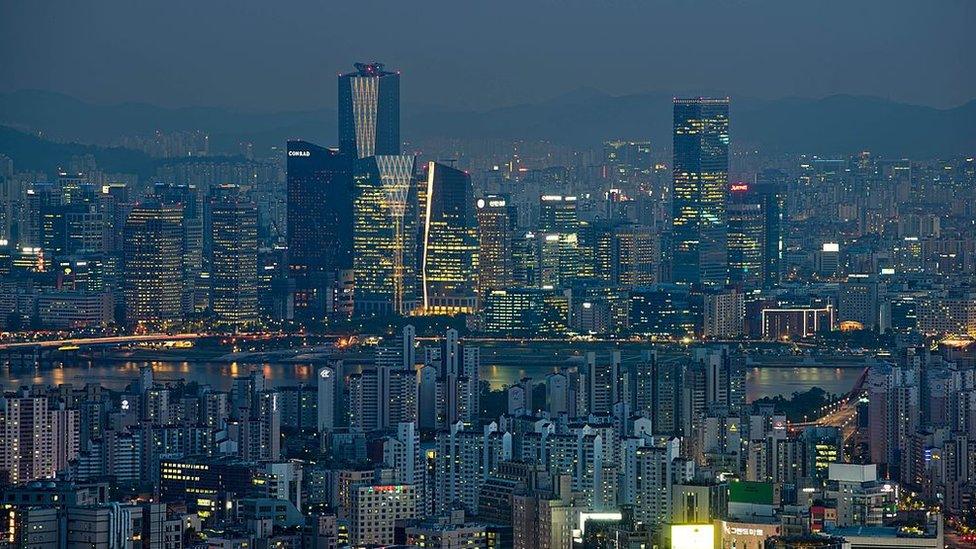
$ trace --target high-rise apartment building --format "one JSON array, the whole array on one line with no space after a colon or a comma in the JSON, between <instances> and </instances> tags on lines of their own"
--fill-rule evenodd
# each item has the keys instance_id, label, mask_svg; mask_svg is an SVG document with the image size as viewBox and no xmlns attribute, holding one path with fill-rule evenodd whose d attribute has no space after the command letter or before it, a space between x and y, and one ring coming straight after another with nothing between
<instances>
[{"instance_id":1,"label":"high-rise apartment building","mask_svg":"<svg viewBox=\"0 0 976 549\"><path fill-rule=\"evenodd\" d=\"M0 470L5 471L12 483L54 478L56 473L67 468L69 460L75 459L79 449L79 414L78 410L50 409L48 398L17 394L0 397Z\"/></svg>"}]
</instances>

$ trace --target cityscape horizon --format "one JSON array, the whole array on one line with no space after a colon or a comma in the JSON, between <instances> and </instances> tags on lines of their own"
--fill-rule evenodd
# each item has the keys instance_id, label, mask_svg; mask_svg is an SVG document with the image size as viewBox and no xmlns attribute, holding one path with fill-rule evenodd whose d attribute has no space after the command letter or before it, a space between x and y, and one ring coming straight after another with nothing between
<instances>
[{"instance_id":1,"label":"cityscape horizon","mask_svg":"<svg viewBox=\"0 0 976 549\"><path fill-rule=\"evenodd\" d=\"M0 510L0 549L322 549L357 548L604 549L976 548L976 107L962 30L969 7L947 1L942 14L922 13L906 2L827 9L827 18L801 7L745 3L564 5L458 6L454 12L391 5L371 26L365 23L379 5L339 3L329 13L358 24L312 23L323 7L310 3L281 10L246 1L232 13L201 5L196 17L178 17L179 9L96 1L86 10L55 0L50 6L1 7L0 64L11 76L0 88ZM77 21L76 49L55 32L43 48L23 24L63 30L68 17ZM296 78L303 63L344 58L341 68ZM652 82L660 88L750 90L759 94L638 91ZM883 71L901 62L931 85ZM670 54L631 51L664 40L675 46ZM331 49L303 50L314 28ZM168 25L185 33L162 44L153 36ZM99 33L113 24L120 47L108 47ZM390 26L389 17L421 17L415 24ZM907 49L904 29L926 44ZM856 32L875 20L878 37ZM224 106L199 106L220 95Z\"/></svg>"}]
</instances>

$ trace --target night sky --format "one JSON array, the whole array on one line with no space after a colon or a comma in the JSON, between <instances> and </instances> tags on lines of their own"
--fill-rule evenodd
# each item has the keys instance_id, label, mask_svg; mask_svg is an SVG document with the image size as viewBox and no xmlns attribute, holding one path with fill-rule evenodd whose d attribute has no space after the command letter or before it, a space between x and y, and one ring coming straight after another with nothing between
<instances>
[{"instance_id":1,"label":"night sky","mask_svg":"<svg viewBox=\"0 0 976 549\"><path fill-rule=\"evenodd\" d=\"M336 72L349 70L353 61L377 59L401 71L404 102L474 110L541 100L586 87L617 95L649 91L721 90L731 94L763 98L818 97L840 93L871 95L898 101L941 107L955 106L976 97L976 40L972 31L976 16L976 3L966 0L920 2L903 0L731 1L697 0L651 1L329 1L73 0L11 1L0 2L0 92L28 88L61 92L98 103L133 101L170 106L211 105L263 111L316 108L335 105Z\"/></svg>"}]
</instances>

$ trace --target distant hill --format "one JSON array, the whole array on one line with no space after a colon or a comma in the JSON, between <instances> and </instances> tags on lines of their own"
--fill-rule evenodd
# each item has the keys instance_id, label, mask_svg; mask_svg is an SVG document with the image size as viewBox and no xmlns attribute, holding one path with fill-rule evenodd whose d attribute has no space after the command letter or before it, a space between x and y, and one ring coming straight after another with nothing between
<instances>
[{"instance_id":1,"label":"distant hill","mask_svg":"<svg viewBox=\"0 0 976 549\"><path fill-rule=\"evenodd\" d=\"M732 140L737 146L761 149L768 152L845 153L868 149L881 155L923 157L976 153L976 100L948 110L898 103L872 97L840 95L817 99L791 98L772 100L732 97ZM272 113L249 113L216 108L166 108L145 104L94 105L61 94L35 91L20 91L0 95L0 124L42 133L55 139L91 143L109 143L124 135L147 134L155 130L204 130L210 133L213 147L231 151L239 141L251 141L260 149L282 144L288 138L299 137L329 145L336 142L336 114L334 109ZM455 138L463 140L486 138L542 139L579 147L591 146L610 138L650 138L660 150L670 147L672 93L655 92L613 97L598 90L583 88L546 101L478 112L444 110L429 106L403 105L402 134L413 142L429 138Z\"/></svg>"},{"instance_id":2,"label":"distant hill","mask_svg":"<svg viewBox=\"0 0 976 549\"><path fill-rule=\"evenodd\" d=\"M0 153L12 158L16 171L42 171L50 173L54 171L73 156L90 154L94 156L99 167L108 172L136 173L142 175L149 175L153 173L156 162L144 153L128 149L55 142L5 126L0 126Z\"/></svg>"}]
</instances>

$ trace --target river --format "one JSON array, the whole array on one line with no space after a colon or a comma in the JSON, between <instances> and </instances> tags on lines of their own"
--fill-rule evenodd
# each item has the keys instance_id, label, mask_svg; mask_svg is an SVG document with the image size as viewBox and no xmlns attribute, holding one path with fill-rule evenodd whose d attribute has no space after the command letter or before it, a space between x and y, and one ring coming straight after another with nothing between
<instances>
[{"instance_id":1,"label":"river","mask_svg":"<svg viewBox=\"0 0 976 549\"><path fill-rule=\"evenodd\" d=\"M39 367L31 365L11 364L0 366L0 387L8 391L23 386L37 384L45 385L98 383L110 389L121 389L135 379L142 364L152 364L156 379L161 381L184 379L202 384L208 384L220 390L229 390L233 377L244 375L253 370L261 371L271 386L282 386L313 382L315 365L307 363L273 363L247 364L201 361L182 361L102 360L92 364L75 366L59 365ZM782 395L788 397L794 392L818 386L831 393L844 393L850 389L862 371L856 368L813 367L749 367L746 372L746 395L748 401L768 396ZM535 351L532 357L495 356L491 349L482 353L481 377L489 382L493 388L500 388L527 376L539 380L559 365L574 360L564 354Z\"/></svg>"}]
</instances>

